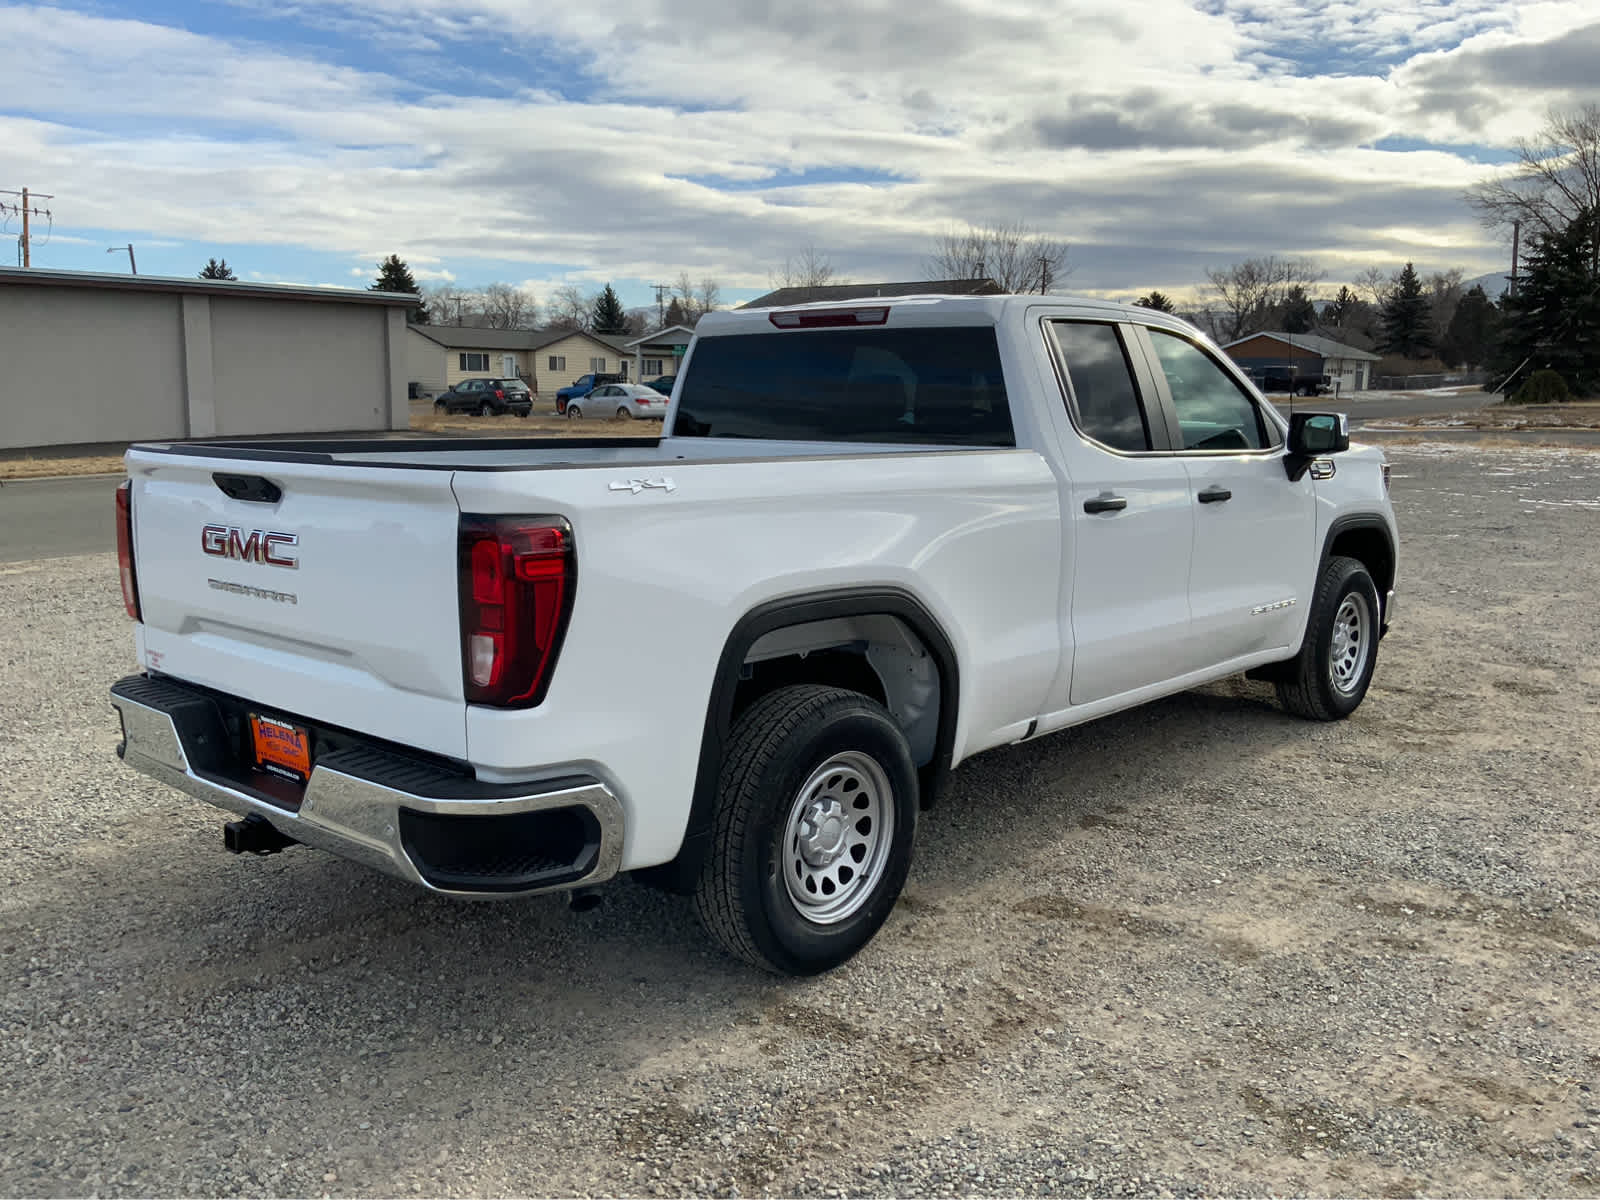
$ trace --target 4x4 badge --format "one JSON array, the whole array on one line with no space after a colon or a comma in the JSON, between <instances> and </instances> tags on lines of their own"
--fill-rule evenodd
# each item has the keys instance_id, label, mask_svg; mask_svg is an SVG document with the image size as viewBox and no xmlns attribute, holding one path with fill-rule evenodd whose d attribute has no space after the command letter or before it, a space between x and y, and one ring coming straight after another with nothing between
<instances>
[{"instance_id":1,"label":"4x4 badge","mask_svg":"<svg viewBox=\"0 0 1600 1200\"><path fill-rule=\"evenodd\" d=\"M616 491L628 491L635 495L639 494L643 489L660 489L670 493L676 491L676 485L672 478L665 476L658 480L650 479L631 478L625 481L614 481L609 484L609 490Z\"/></svg>"}]
</instances>

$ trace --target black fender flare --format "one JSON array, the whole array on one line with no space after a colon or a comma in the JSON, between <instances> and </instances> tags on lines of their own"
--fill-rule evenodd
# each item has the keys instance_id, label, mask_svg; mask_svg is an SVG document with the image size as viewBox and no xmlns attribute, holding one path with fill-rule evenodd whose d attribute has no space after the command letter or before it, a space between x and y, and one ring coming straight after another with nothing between
<instances>
[{"instance_id":1,"label":"black fender flare","mask_svg":"<svg viewBox=\"0 0 1600 1200\"><path fill-rule=\"evenodd\" d=\"M1343 534L1358 530L1373 530L1381 534L1387 548L1391 575L1388 580L1374 580L1378 587L1380 604L1387 605L1386 587L1393 587L1394 575L1398 569L1398 555L1393 532L1390 524L1382 514L1371 512L1345 513L1331 520L1323 541L1319 566L1330 558L1333 543ZM1380 626L1380 638L1388 629L1388 612L1386 606Z\"/></svg>"},{"instance_id":2,"label":"black fender flare","mask_svg":"<svg viewBox=\"0 0 1600 1200\"><path fill-rule=\"evenodd\" d=\"M688 820L678 854L671 862L634 872L647 883L686 895L694 891L710 840L724 749L733 723L733 705L743 663L752 646L765 634L790 626L850 616L889 615L899 619L918 636L934 658L940 680L940 709L933 759L918 772L922 807L931 807L950 773L959 703L959 668L954 648L936 617L911 593L895 587L864 587L808 593L775 599L756 606L735 623L720 654L709 697Z\"/></svg>"}]
</instances>

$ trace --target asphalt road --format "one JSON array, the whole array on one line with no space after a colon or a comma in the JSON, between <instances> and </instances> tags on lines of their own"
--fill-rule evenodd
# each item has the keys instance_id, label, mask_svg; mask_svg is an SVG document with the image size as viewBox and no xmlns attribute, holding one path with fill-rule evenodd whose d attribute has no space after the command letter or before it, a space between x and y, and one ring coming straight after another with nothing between
<instances>
[{"instance_id":1,"label":"asphalt road","mask_svg":"<svg viewBox=\"0 0 1600 1200\"><path fill-rule=\"evenodd\" d=\"M1476 410L1496 398L1478 388L1467 388L1454 392L1370 392L1358 394L1359 398L1326 396L1294 399L1294 406L1303 410L1340 411L1350 414L1352 428L1358 427L1362 422ZM1288 412L1290 408L1288 397L1273 396L1273 400L1281 411Z\"/></svg>"},{"instance_id":2,"label":"asphalt road","mask_svg":"<svg viewBox=\"0 0 1600 1200\"><path fill-rule=\"evenodd\" d=\"M0 562L14 562L115 550L114 491L120 476L91 476L40 480L7 481L0 488Z\"/></svg>"}]
</instances>

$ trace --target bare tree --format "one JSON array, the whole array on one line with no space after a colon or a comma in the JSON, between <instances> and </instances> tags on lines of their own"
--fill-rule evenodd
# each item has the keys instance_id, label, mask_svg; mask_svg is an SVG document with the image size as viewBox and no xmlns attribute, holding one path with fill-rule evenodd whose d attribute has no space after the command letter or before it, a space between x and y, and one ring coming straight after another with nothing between
<instances>
[{"instance_id":1,"label":"bare tree","mask_svg":"<svg viewBox=\"0 0 1600 1200\"><path fill-rule=\"evenodd\" d=\"M481 297L481 308L485 325L489 328L506 330L532 328L537 324L537 303L533 293L503 283L495 282L486 286Z\"/></svg>"},{"instance_id":2,"label":"bare tree","mask_svg":"<svg viewBox=\"0 0 1600 1200\"><path fill-rule=\"evenodd\" d=\"M788 254L779 270L769 273L769 283L774 289L782 287L798 287L809 288L848 283L847 279L839 277L828 256L818 250L814 244L809 244L797 254Z\"/></svg>"},{"instance_id":3,"label":"bare tree","mask_svg":"<svg viewBox=\"0 0 1600 1200\"><path fill-rule=\"evenodd\" d=\"M685 319L684 323L692 326L702 315L721 305L720 282L710 277L702 279L698 285L694 283L688 270L681 270L673 287L673 294Z\"/></svg>"},{"instance_id":4,"label":"bare tree","mask_svg":"<svg viewBox=\"0 0 1600 1200\"><path fill-rule=\"evenodd\" d=\"M1221 340L1230 341L1266 327L1266 322L1274 310L1282 306L1294 287L1306 291L1322 277L1322 271L1309 259L1285 259L1270 255L1265 257L1248 259L1224 269L1208 269L1207 276L1225 311L1220 330Z\"/></svg>"},{"instance_id":5,"label":"bare tree","mask_svg":"<svg viewBox=\"0 0 1600 1200\"><path fill-rule=\"evenodd\" d=\"M424 287L422 292L429 310L432 323L436 325L451 325L460 326L466 322L467 295L448 282Z\"/></svg>"},{"instance_id":6,"label":"bare tree","mask_svg":"<svg viewBox=\"0 0 1600 1200\"><path fill-rule=\"evenodd\" d=\"M1600 220L1600 116L1600 104L1591 103L1567 112L1552 107L1536 137L1515 142L1518 160L1508 174L1469 189L1465 197L1487 228L1507 229L1520 222L1526 235L1558 236L1579 220ZM1600 271L1600 237L1591 242L1591 270Z\"/></svg>"},{"instance_id":7,"label":"bare tree","mask_svg":"<svg viewBox=\"0 0 1600 1200\"><path fill-rule=\"evenodd\" d=\"M1071 274L1067 262L1069 244L1036 231L1021 220L977 225L969 222L964 230L952 228L938 238L933 252L924 262L924 275L931 280L989 278L1008 293L1047 292Z\"/></svg>"},{"instance_id":8,"label":"bare tree","mask_svg":"<svg viewBox=\"0 0 1600 1200\"><path fill-rule=\"evenodd\" d=\"M1356 290L1367 303L1376 309L1381 308L1387 303L1392 290L1397 272L1393 275L1384 273L1380 267L1369 267L1357 275L1353 280Z\"/></svg>"},{"instance_id":9,"label":"bare tree","mask_svg":"<svg viewBox=\"0 0 1600 1200\"><path fill-rule=\"evenodd\" d=\"M582 329L586 328L593 311L593 300L574 284L562 284L552 293L547 306L548 323L551 328Z\"/></svg>"},{"instance_id":10,"label":"bare tree","mask_svg":"<svg viewBox=\"0 0 1600 1200\"><path fill-rule=\"evenodd\" d=\"M1458 267L1441 272L1436 272L1428 276L1425 282L1429 301L1430 319L1436 347L1448 329L1464 291L1462 284L1464 272Z\"/></svg>"}]
</instances>

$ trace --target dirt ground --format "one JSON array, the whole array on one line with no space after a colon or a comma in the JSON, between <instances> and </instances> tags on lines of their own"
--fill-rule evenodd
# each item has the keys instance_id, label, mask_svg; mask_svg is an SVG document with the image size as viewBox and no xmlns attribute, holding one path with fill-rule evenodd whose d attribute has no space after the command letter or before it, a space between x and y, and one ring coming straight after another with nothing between
<instances>
[{"instance_id":1,"label":"dirt ground","mask_svg":"<svg viewBox=\"0 0 1600 1200\"><path fill-rule=\"evenodd\" d=\"M800 1194L833 1195L1600 1195L1600 761L1600 660L1594 636L1600 568L1600 454L1419 444L1391 451L1403 538L1398 624L1382 645L1374 690L1349 722L1320 726L1287 718L1265 686L1233 680L969 762L921 825L911 883L876 941L838 972L801 982L759 976L714 951L684 903L621 880L597 911L577 915L553 898L495 904L446 902L304 847L257 860L222 853L217 812L120 767L106 686L134 666L110 556L0 566L0 773L9 844L0 877L0 1193L169 1195Z\"/></svg>"}]
</instances>

